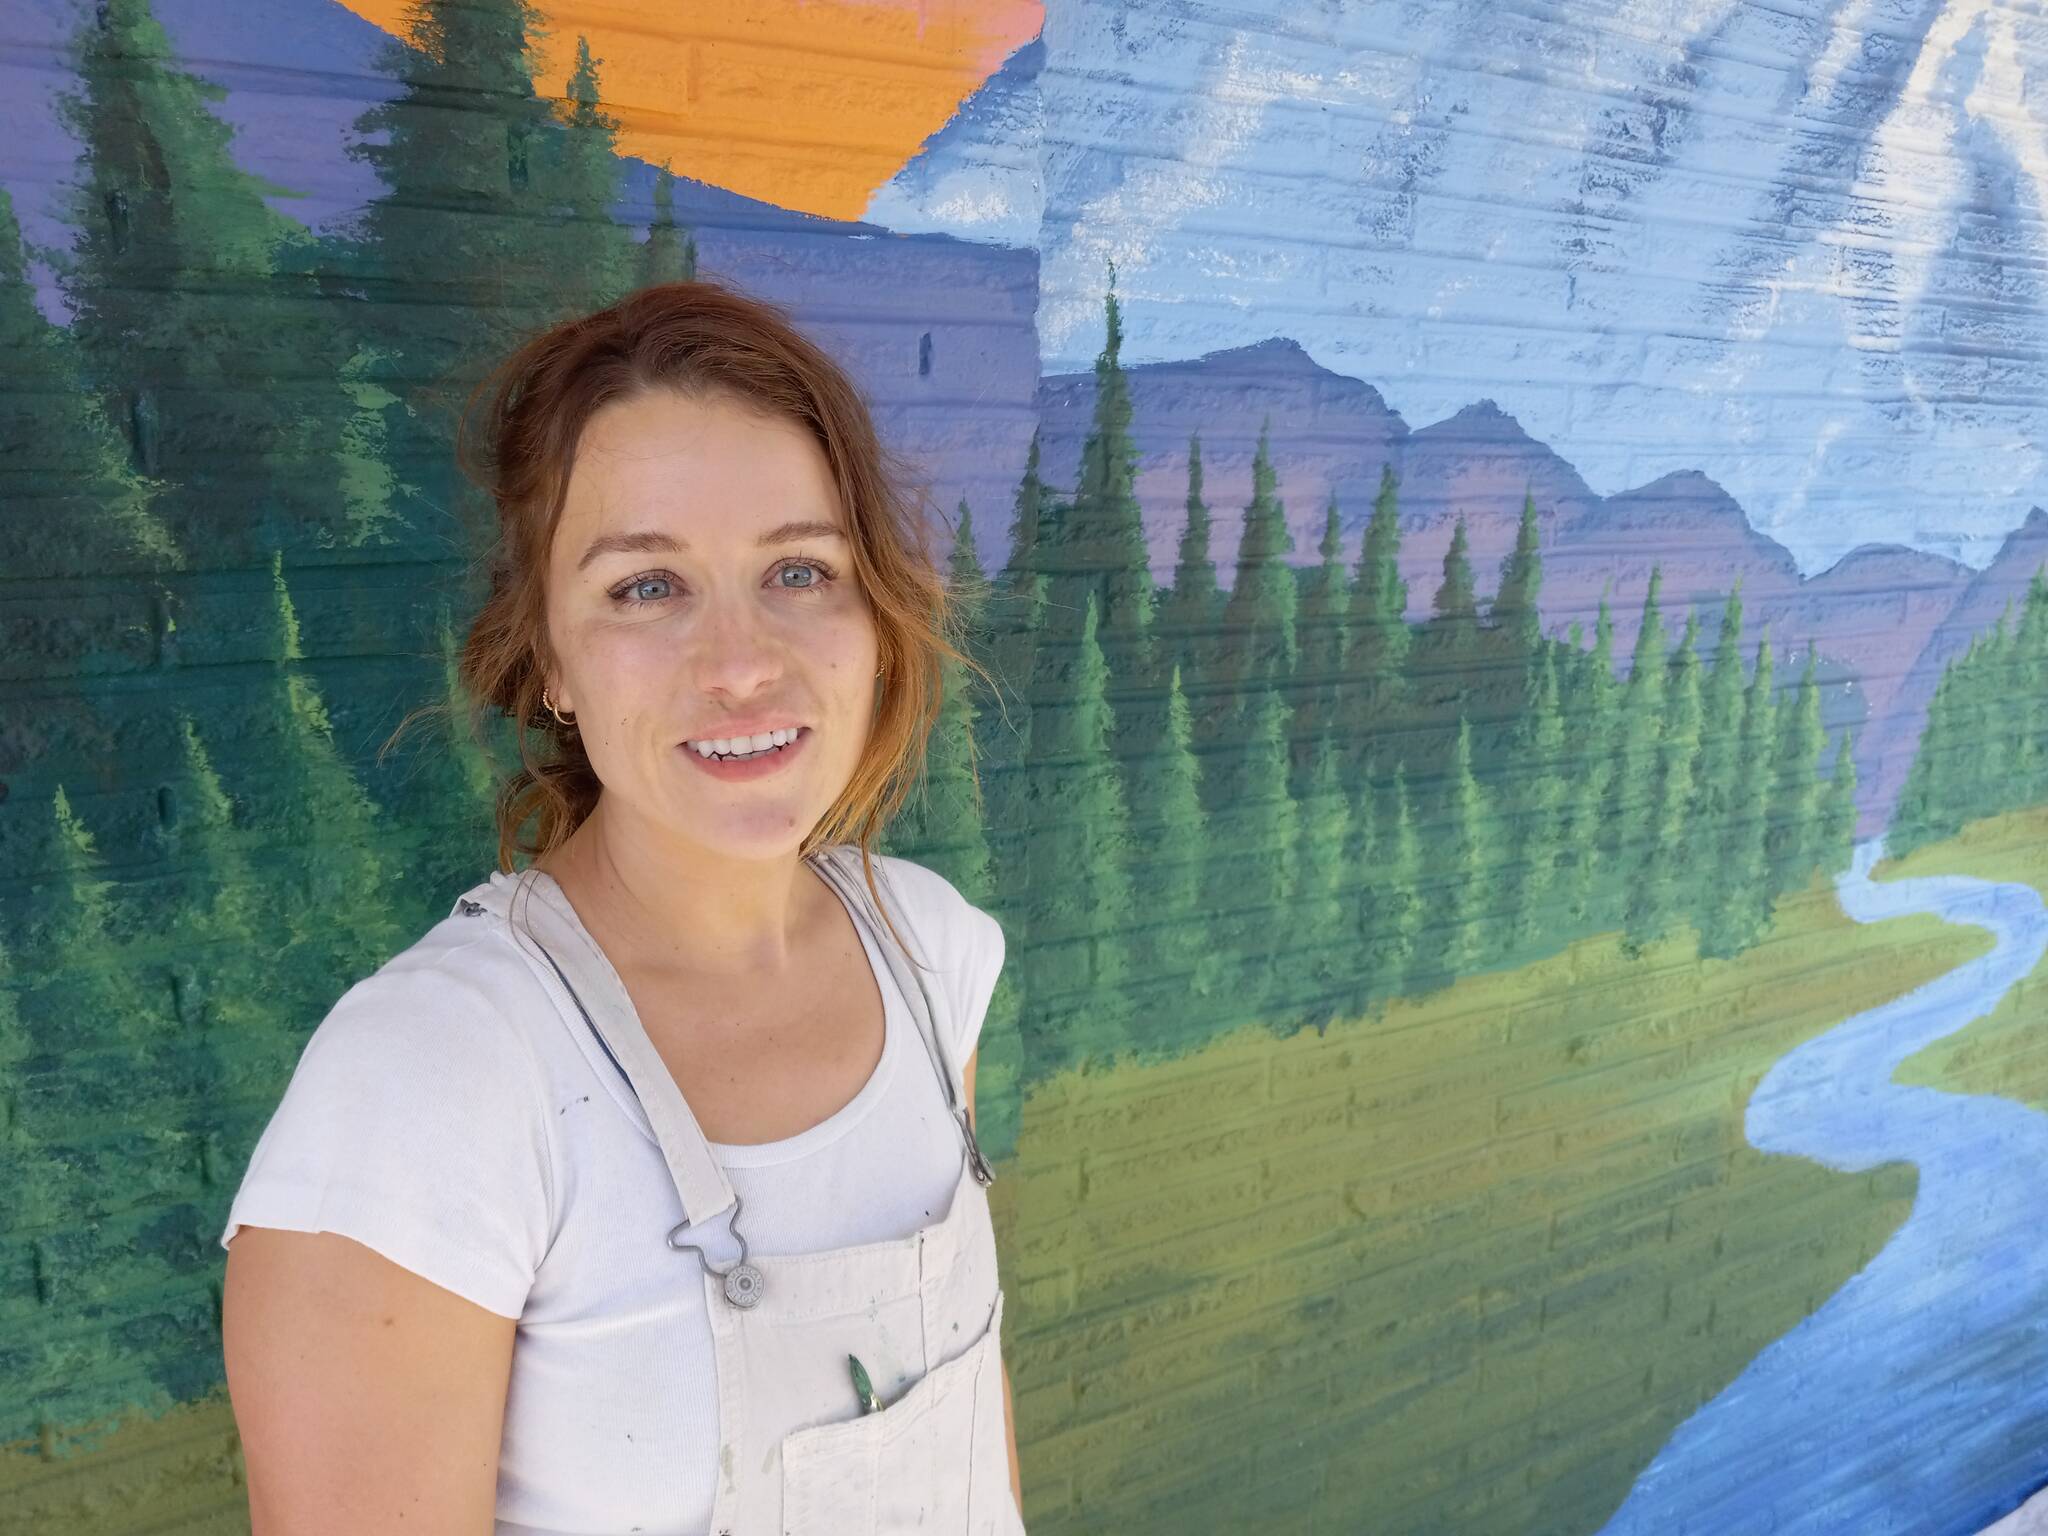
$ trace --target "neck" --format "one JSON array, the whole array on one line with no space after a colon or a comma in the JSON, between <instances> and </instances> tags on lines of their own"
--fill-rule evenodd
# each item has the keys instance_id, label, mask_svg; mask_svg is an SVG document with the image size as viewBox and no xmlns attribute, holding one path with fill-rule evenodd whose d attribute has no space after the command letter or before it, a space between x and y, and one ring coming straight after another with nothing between
<instances>
[{"instance_id":1,"label":"neck","mask_svg":"<svg viewBox=\"0 0 2048 1536\"><path fill-rule=\"evenodd\" d=\"M673 836L657 826L607 811L608 797L601 795L591 814L563 844L535 863L562 885L578 915L616 964L686 972L706 979L773 982L791 972L805 936L814 931L820 881L794 853L765 860L736 860Z\"/></svg>"}]
</instances>

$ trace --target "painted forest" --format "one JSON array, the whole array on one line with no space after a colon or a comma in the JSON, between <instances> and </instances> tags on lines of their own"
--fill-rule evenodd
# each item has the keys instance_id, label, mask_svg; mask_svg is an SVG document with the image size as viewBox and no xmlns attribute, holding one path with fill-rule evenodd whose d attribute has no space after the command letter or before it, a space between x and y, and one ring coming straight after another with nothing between
<instances>
[{"instance_id":1,"label":"painted forest","mask_svg":"<svg viewBox=\"0 0 2048 1536\"><path fill-rule=\"evenodd\" d=\"M144 0L107 0L78 39L69 121L82 145L70 250L31 250L0 193L0 499L9 636L3 724L13 768L0 810L0 1075L9 1177L0 1181L0 1261L37 1314L0 1329L0 1442L43 1448L210 1390L220 1362L191 1346L219 1317L217 1230L235 1179L305 1039L335 997L413 938L489 867L491 798L504 737L380 753L396 713L454 695L452 658L482 570L483 509L453 462L451 414L484 366L531 329L696 268L663 176L644 239L613 220L619 161L587 47L564 115L532 92L516 4L426 4L416 47L393 43L383 64L402 89L364 115L358 145L385 189L346 233L316 236L266 203L277 190L235 168L213 86L177 68ZM890 830L885 850L929 863L1004 921L1012 957L983 1039L984 1143L1006 1156L1027 1087L1069 1066L1179 1053L1248 1025L1288 1035L1617 929L1640 946L1689 924L1713 956L1754 945L1780 896L1848 862L1854 784L1846 735L1829 753L1812 650L1795 677L1764 643L1744 654L1739 589L1714 613L1662 614L1653 578L1632 656L1614 656L1609 609L1554 634L1543 626L1536 505L1525 499L1519 542L1483 597L1459 528L1423 622L1406 619L1399 483L1386 473L1370 509L1328 505L1317 559L1297 561L1266 436L1252 446L1255 489L1228 587L1212 558L1200 436L1187 445L1187 513L1170 585L1155 586L1132 486L1136 457L1112 270L1092 432L1078 465L1025 463L999 571L979 565L972 507L958 507L950 568L994 688L957 674L921 791ZM1921 839L2006 793L2039 799L1974 751L1918 767L1900 818ZM1962 663L1938 696L1929 740L1986 742L1991 664ZM57 325L36 304L31 263L49 267L74 318ZM2020 630L1985 643L2040 651L2048 604L2031 596Z\"/></svg>"}]
</instances>

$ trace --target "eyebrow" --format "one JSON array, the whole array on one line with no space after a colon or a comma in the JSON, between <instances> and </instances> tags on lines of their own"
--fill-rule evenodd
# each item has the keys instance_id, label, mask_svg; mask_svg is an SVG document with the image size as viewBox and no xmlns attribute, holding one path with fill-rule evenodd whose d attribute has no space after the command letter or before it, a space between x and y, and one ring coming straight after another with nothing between
<instances>
[{"instance_id":1,"label":"eyebrow","mask_svg":"<svg viewBox=\"0 0 2048 1536\"><path fill-rule=\"evenodd\" d=\"M577 571L582 571L601 555L615 552L638 553L671 553L688 551L688 542L661 531L642 531L603 535L592 541L579 560ZM764 547L811 538L833 537L846 540L846 531L836 524L818 520L792 520L779 525L760 536L756 546Z\"/></svg>"}]
</instances>

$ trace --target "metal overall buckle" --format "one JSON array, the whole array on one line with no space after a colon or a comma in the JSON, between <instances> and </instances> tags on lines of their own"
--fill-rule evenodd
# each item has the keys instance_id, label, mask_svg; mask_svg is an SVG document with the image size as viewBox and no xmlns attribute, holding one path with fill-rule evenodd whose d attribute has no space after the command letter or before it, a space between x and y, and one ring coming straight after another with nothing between
<instances>
[{"instance_id":1,"label":"metal overall buckle","mask_svg":"<svg viewBox=\"0 0 2048 1536\"><path fill-rule=\"evenodd\" d=\"M747 1262L748 1246L737 1225L743 1199L735 1191L733 1214L728 1224L741 1249L739 1259L722 1271L713 1268L700 1245L678 1241L678 1235L694 1224L688 1217L669 1231L667 1240L670 1247L679 1251L695 1251L710 1272L721 1277L725 1296L732 1305L744 1309L756 1306L763 1293L763 1277L758 1268Z\"/></svg>"}]
</instances>

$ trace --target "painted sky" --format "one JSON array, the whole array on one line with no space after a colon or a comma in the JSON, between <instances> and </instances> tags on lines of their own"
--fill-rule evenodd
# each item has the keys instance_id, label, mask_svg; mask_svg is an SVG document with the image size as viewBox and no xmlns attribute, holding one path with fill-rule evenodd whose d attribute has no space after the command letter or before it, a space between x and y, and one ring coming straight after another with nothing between
<instances>
[{"instance_id":1,"label":"painted sky","mask_svg":"<svg viewBox=\"0 0 2048 1536\"><path fill-rule=\"evenodd\" d=\"M578 35L586 37L600 68L605 104L620 121L619 151L714 185L788 208L838 219L857 218L875 187L897 171L1019 45L1039 34L1044 16L1041 0L699 0L608 0L600 7L568 0L534 0L542 25L534 34L536 90L561 98L575 64ZM412 0L343 0L348 9L388 33L400 34Z\"/></svg>"},{"instance_id":2,"label":"painted sky","mask_svg":"<svg viewBox=\"0 0 2048 1536\"><path fill-rule=\"evenodd\" d=\"M1042 255L1041 349L1047 373L1085 369L1100 346L1104 261L1117 260L1127 362L1175 360L1284 334L1329 368L1372 382L1410 422L1429 422L1491 396L1607 495L1686 468L1706 471L1813 575L1856 544L1891 540L1983 565L2035 501L2048 504L2048 360L2038 255L2048 160L2048 35L2041 20L1980 0L1619 0L1515 10L1484 1L1245 0L1224 18L1189 6L1054 0L1034 72L1007 70L871 202L868 217L894 227L1036 243Z\"/></svg>"}]
</instances>

